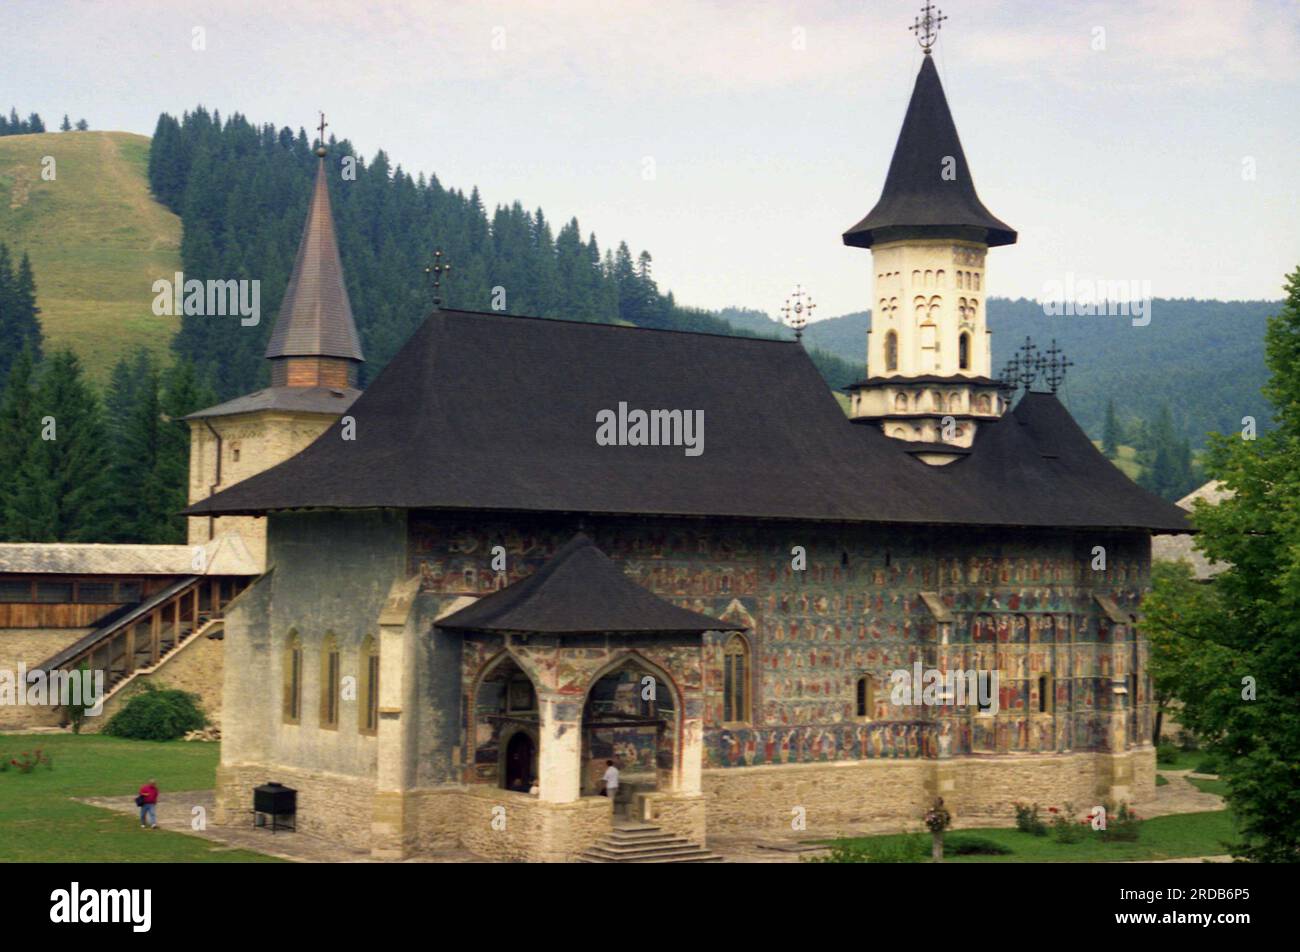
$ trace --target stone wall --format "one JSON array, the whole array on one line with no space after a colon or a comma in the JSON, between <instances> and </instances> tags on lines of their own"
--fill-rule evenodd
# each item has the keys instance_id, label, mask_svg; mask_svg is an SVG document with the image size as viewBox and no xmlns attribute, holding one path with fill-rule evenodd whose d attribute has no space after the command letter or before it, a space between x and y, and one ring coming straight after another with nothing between
<instances>
[{"instance_id":1,"label":"stone wall","mask_svg":"<svg viewBox=\"0 0 1300 952\"><path fill-rule=\"evenodd\" d=\"M369 849L375 797L373 781L319 770L306 770L275 765L223 763L217 770L215 823L222 825L252 825L253 788L270 781L275 781L297 790L296 829L301 832L337 841L358 849Z\"/></svg>"},{"instance_id":2,"label":"stone wall","mask_svg":"<svg viewBox=\"0 0 1300 952\"><path fill-rule=\"evenodd\" d=\"M874 822L888 821L901 822L921 816L931 799L932 763L924 761L863 761L817 764L796 764L733 769L712 769L704 772L708 833L801 832L795 821L801 821L809 837L829 836Z\"/></svg>"},{"instance_id":3,"label":"stone wall","mask_svg":"<svg viewBox=\"0 0 1300 952\"><path fill-rule=\"evenodd\" d=\"M1071 805L1080 813L1106 801L1147 801L1155 795L1155 753L1149 749L1116 755L1092 753L971 757L934 761L869 761L705 771L704 780L709 833L742 833L765 829L775 834L795 832L792 821L801 816L810 838L842 834L872 826L905 828L917 825L935 795L942 795L956 822L966 819L1000 819L1011 825L1016 802L1037 803L1044 808Z\"/></svg>"},{"instance_id":4,"label":"stone wall","mask_svg":"<svg viewBox=\"0 0 1300 952\"><path fill-rule=\"evenodd\" d=\"M9 671L16 679L20 662L29 668L40 663L74 643L89 632L90 628L59 629L0 628L0 670ZM58 726L64 718L61 707L35 707L24 705L0 704L0 730Z\"/></svg>"},{"instance_id":5,"label":"stone wall","mask_svg":"<svg viewBox=\"0 0 1300 952\"><path fill-rule=\"evenodd\" d=\"M419 817L421 833L416 841L423 849L446 848L447 840L486 858L502 861L555 862L571 861L612 828L612 806L608 798L588 797L567 803L548 803L528 795L496 789L471 786L448 791L422 793Z\"/></svg>"},{"instance_id":6,"label":"stone wall","mask_svg":"<svg viewBox=\"0 0 1300 952\"><path fill-rule=\"evenodd\" d=\"M663 793L657 791L639 795L635 798L632 818L660 826L666 831L703 845L707 838L708 799L703 795L694 795Z\"/></svg>"}]
</instances>

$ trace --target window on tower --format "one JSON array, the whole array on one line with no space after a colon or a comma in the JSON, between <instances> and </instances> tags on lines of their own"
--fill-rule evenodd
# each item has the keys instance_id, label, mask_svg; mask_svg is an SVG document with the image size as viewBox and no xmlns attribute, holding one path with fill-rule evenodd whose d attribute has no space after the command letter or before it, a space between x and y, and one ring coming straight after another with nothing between
<instances>
[{"instance_id":1,"label":"window on tower","mask_svg":"<svg viewBox=\"0 0 1300 952\"><path fill-rule=\"evenodd\" d=\"M891 330L886 334L885 343L885 358L886 370L891 372L898 370L898 340L896 332Z\"/></svg>"},{"instance_id":2,"label":"window on tower","mask_svg":"<svg viewBox=\"0 0 1300 952\"><path fill-rule=\"evenodd\" d=\"M961 333L959 340L959 368L963 370L970 370L970 337L969 333Z\"/></svg>"}]
</instances>

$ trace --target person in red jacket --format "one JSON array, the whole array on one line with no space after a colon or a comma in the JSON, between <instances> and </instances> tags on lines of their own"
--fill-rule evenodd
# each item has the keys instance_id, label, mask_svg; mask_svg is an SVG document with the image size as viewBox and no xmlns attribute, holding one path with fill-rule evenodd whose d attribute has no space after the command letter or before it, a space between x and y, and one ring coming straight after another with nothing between
<instances>
[{"instance_id":1,"label":"person in red jacket","mask_svg":"<svg viewBox=\"0 0 1300 952\"><path fill-rule=\"evenodd\" d=\"M150 779L140 789L136 801L140 809L141 828L149 827L157 830L156 806L159 794L155 779Z\"/></svg>"}]
</instances>

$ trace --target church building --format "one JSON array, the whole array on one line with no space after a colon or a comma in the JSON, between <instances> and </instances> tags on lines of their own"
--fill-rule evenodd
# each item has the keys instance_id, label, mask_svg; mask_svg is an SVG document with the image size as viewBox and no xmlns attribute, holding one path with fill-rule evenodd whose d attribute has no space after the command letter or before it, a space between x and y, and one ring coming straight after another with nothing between
<instances>
[{"instance_id":1,"label":"church building","mask_svg":"<svg viewBox=\"0 0 1300 952\"><path fill-rule=\"evenodd\" d=\"M870 252L873 289L864 381L852 387L847 418L800 343L436 309L363 393L354 390L361 353L333 233L323 160L297 261L270 349L272 387L193 416L191 541L206 541L224 526L249 530L265 548L264 570L225 607L222 761L218 772L218 823L249 824L255 788L272 780L296 790L296 827L392 858L462 848L496 859L560 861L620 855L601 844L629 821L703 848L718 832L827 837L877 821L914 826L937 795L961 818L1012 818L1014 801L1080 808L1153 796L1152 699L1139 607L1148 584L1152 533L1186 533L1185 513L1139 488L1099 453L1054 394L993 379L987 312L989 250L1014 244L1017 233L982 205L927 46L880 200L842 239ZM925 673L997 672L995 695L899 691ZM600 795L607 761L622 772L618 797Z\"/></svg>"}]
</instances>

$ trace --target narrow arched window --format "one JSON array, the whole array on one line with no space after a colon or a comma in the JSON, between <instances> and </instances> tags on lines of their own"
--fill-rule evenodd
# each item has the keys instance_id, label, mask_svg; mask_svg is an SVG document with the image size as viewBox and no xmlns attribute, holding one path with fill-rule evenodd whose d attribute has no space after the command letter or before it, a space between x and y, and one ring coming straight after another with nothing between
<instances>
[{"instance_id":1,"label":"narrow arched window","mask_svg":"<svg viewBox=\"0 0 1300 952\"><path fill-rule=\"evenodd\" d=\"M302 666L303 652L301 640L295 630L291 631L284 651L283 718L285 723L296 724L300 722L301 716Z\"/></svg>"},{"instance_id":2,"label":"narrow arched window","mask_svg":"<svg viewBox=\"0 0 1300 952\"><path fill-rule=\"evenodd\" d=\"M743 723L749 721L749 647L745 639L739 635L732 635L725 645L724 652L724 721L730 723Z\"/></svg>"},{"instance_id":3,"label":"narrow arched window","mask_svg":"<svg viewBox=\"0 0 1300 952\"><path fill-rule=\"evenodd\" d=\"M886 334L885 343L885 362L887 371L896 371L898 368L898 341L896 332L891 330Z\"/></svg>"},{"instance_id":4,"label":"narrow arched window","mask_svg":"<svg viewBox=\"0 0 1300 952\"><path fill-rule=\"evenodd\" d=\"M322 645L320 695L320 726L324 729L338 729L340 693L340 657L337 639L329 634Z\"/></svg>"},{"instance_id":5,"label":"narrow arched window","mask_svg":"<svg viewBox=\"0 0 1300 952\"><path fill-rule=\"evenodd\" d=\"M963 370L970 370L970 335L967 333L962 333L959 338L959 368Z\"/></svg>"},{"instance_id":6,"label":"narrow arched window","mask_svg":"<svg viewBox=\"0 0 1300 952\"><path fill-rule=\"evenodd\" d=\"M856 717L869 719L873 716L874 704L874 686L868 677L864 676L857 679L856 690Z\"/></svg>"},{"instance_id":7,"label":"narrow arched window","mask_svg":"<svg viewBox=\"0 0 1300 952\"><path fill-rule=\"evenodd\" d=\"M1038 711L1041 713L1050 713L1054 710L1053 699L1054 688L1051 676L1045 674L1040 676L1038 685L1039 695Z\"/></svg>"},{"instance_id":8,"label":"narrow arched window","mask_svg":"<svg viewBox=\"0 0 1300 952\"><path fill-rule=\"evenodd\" d=\"M369 635L363 641L360 652L360 671L361 677L358 718L358 731L363 734L376 734L378 724L379 677L380 669L380 654L373 636Z\"/></svg>"}]
</instances>

